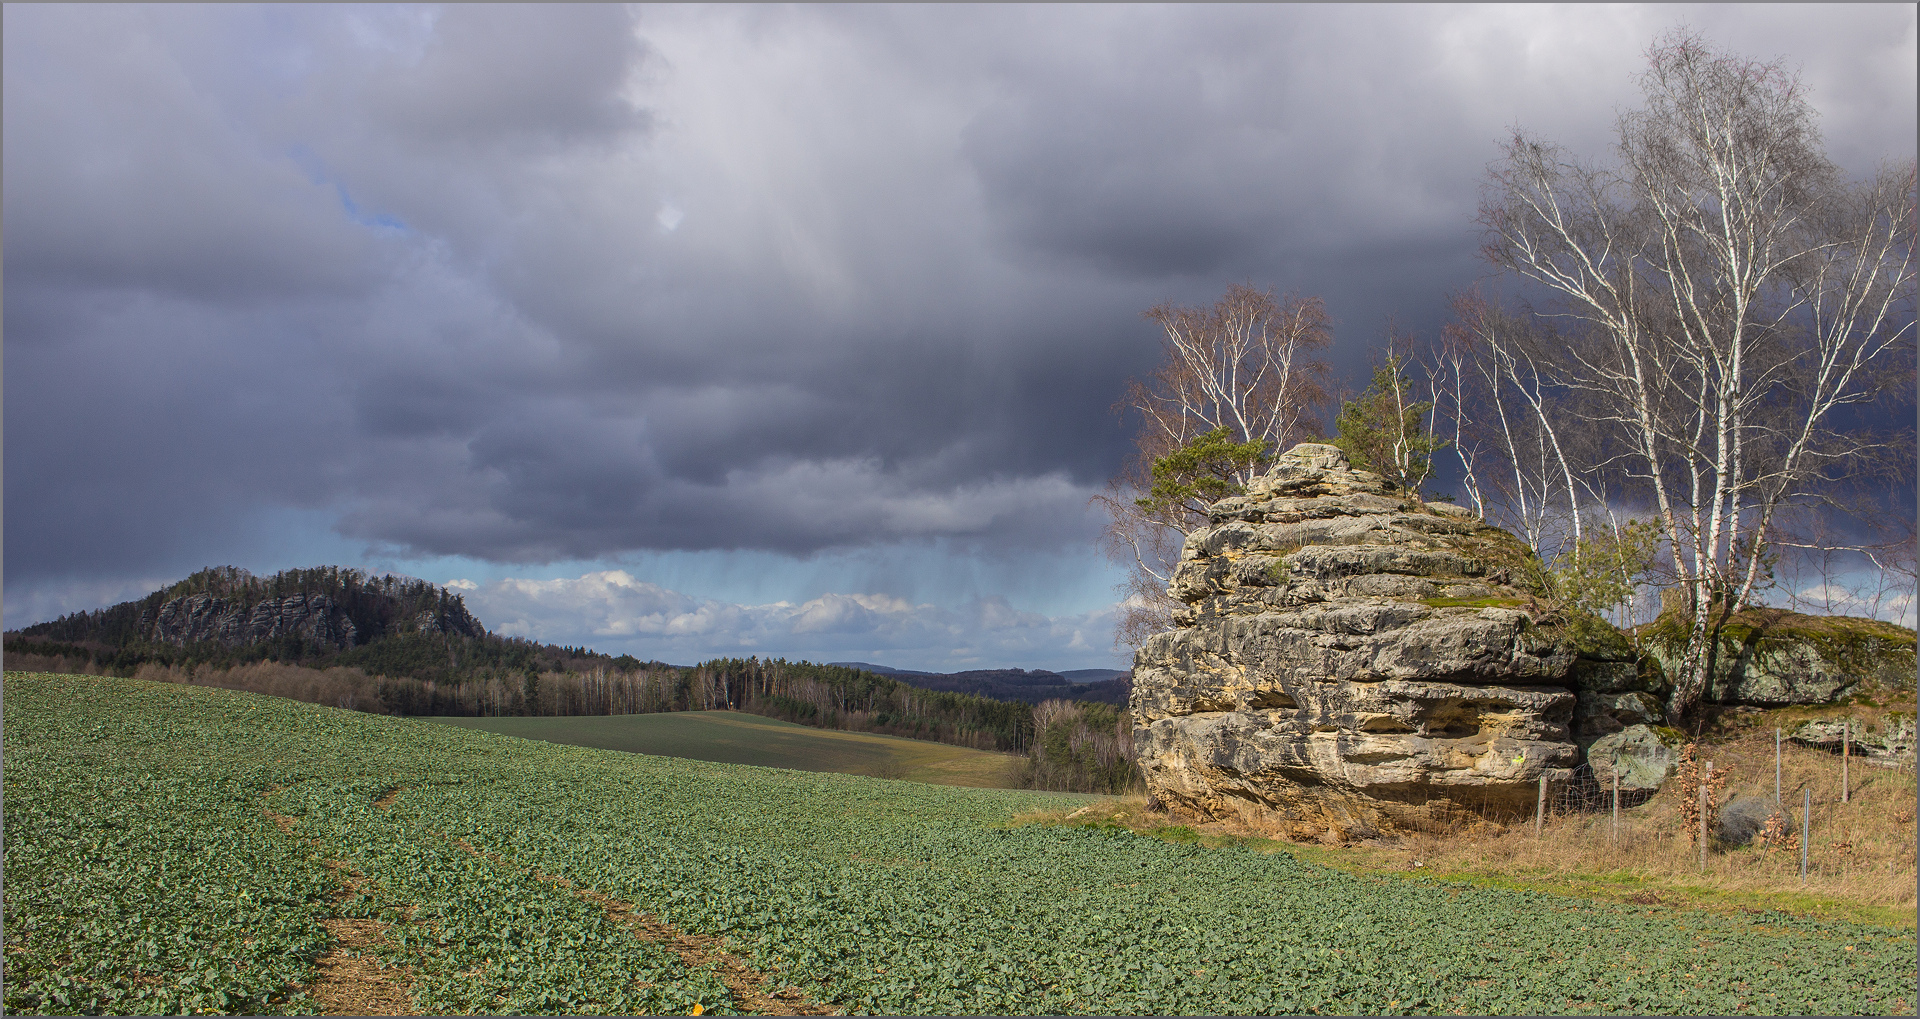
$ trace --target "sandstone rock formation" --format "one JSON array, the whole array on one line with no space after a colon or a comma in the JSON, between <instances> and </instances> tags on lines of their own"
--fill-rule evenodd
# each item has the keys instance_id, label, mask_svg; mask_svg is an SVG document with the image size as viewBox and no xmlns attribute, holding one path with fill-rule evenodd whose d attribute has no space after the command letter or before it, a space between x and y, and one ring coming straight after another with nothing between
<instances>
[{"instance_id":1,"label":"sandstone rock formation","mask_svg":"<svg viewBox=\"0 0 1920 1019\"><path fill-rule=\"evenodd\" d=\"M356 628L352 620L326 595L297 594L261 600L249 608L206 593L167 600L156 612L142 615L139 629L149 640L182 646L213 641L230 646L242 646L295 635L319 645L345 649L355 646Z\"/></svg>"},{"instance_id":2,"label":"sandstone rock formation","mask_svg":"<svg viewBox=\"0 0 1920 1019\"><path fill-rule=\"evenodd\" d=\"M1518 583L1528 552L1516 538L1451 505L1426 504L1355 468L1335 446L1301 443L1246 492L1213 505L1209 525L1188 536L1170 590L1183 604L1174 630L1151 637L1136 655L1132 707L1136 749L1150 795L1177 812L1246 822L1298 836L1356 835L1415 823L1435 807L1517 817L1531 811L1537 778L1581 763L1577 743L1640 722L1659 703L1647 693L1630 644L1598 620L1553 622Z\"/></svg>"}]
</instances>

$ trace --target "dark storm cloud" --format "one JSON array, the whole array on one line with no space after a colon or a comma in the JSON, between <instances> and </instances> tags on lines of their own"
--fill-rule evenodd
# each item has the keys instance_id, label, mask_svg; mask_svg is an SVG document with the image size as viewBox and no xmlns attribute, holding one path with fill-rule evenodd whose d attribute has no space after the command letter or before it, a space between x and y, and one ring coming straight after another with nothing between
<instances>
[{"instance_id":1,"label":"dark storm cloud","mask_svg":"<svg viewBox=\"0 0 1920 1019\"><path fill-rule=\"evenodd\" d=\"M418 57L407 64L381 66L366 79L366 108L390 129L418 143L457 145L479 149L518 145L528 140L551 146L646 125L646 113L620 100L619 93L642 50L629 11L610 5L556 10L534 4L493 9L457 5L433 11Z\"/></svg>"},{"instance_id":2,"label":"dark storm cloud","mask_svg":"<svg viewBox=\"0 0 1920 1019\"><path fill-rule=\"evenodd\" d=\"M749 549L800 555L916 541L1002 558L1088 542L1087 498L1120 461L1127 438L1108 410L1126 379L1152 367L1158 340L1139 312L1164 299L1204 303L1240 279L1329 298L1347 371L1361 367L1390 314L1414 330L1436 327L1444 294L1474 281L1476 186L1501 132L1516 121L1598 156L1645 45L1679 16L1661 8L648 8L473 7L5 8L7 584L191 570L274 511L321 514L338 534L388 553L541 562L653 550ZM1904 7L1726 16L1702 7L1688 16L1729 46L1765 56L1805 46L1816 100L1835 95L1834 151L1870 159L1912 148L1912 13Z\"/></svg>"}]
</instances>

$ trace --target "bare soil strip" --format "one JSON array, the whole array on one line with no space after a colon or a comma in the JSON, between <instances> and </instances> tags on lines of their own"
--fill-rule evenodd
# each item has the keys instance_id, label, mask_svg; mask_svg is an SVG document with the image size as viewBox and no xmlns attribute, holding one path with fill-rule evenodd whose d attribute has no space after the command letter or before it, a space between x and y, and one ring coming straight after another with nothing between
<instances>
[{"instance_id":1,"label":"bare soil strip","mask_svg":"<svg viewBox=\"0 0 1920 1019\"><path fill-rule=\"evenodd\" d=\"M405 968L382 967L372 953L385 941L386 924L370 919L332 917L321 921L335 940L335 947L316 961L317 977L307 988L326 1015L417 1015L409 994L400 981L411 977Z\"/></svg>"},{"instance_id":2,"label":"bare soil strip","mask_svg":"<svg viewBox=\"0 0 1920 1019\"><path fill-rule=\"evenodd\" d=\"M731 993L734 1007L744 1013L773 1016L798 1015L841 1015L837 1011L809 1000L800 989L791 985L776 987L772 976L758 971L727 949L723 939L686 933L658 918L642 912L630 905L589 889L578 887L566 878L549 875L536 869L532 872L538 880L567 889L581 899L602 907L608 918L633 932L641 940L655 943L675 953L689 968L702 969L711 967ZM456 837L453 841L468 852L501 866L515 866L497 854L483 851Z\"/></svg>"},{"instance_id":3,"label":"bare soil strip","mask_svg":"<svg viewBox=\"0 0 1920 1019\"><path fill-rule=\"evenodd\" d=\"M406 967L383 967L373 953L384 943L387 924L373 919L330 916L321 921L335 945L315 962L316 976L311 984L290 988L309 992L326 1015L417 1015L407 988L412 975ZM335 905L355 894L364 878L340 860L322 861L340 883L332 898ZM284 833L291 834L298 820L263 807L263 813Z\"/></svg>"}]
</instances>

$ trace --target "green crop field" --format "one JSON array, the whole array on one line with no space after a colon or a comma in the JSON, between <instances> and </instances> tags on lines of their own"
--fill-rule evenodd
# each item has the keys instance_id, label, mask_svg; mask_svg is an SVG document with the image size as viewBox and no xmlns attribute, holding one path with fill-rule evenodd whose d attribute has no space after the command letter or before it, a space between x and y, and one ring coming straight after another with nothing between
<instances>
[{"instance_id":1,"label":"green crop field","mask_svg":"<svg viewBox=\"0 0 1920 1019\"><path fill-rule=\"evenodd\" d=\"M441 717L433 721L505 735L571 745L724 763L897 778L946 785L1005 788L1019 757L931 742L867 733L824 730L740 712L704 711L629 715L536 717Z\"/></svg>"},{"instance_id":2,"label":"green crop field","mask_svg":"<svg viewBox=\"0 0 1920 1019\"><path fill-rule=\"evenodd\" d=\"M385 939L369 949L423 1012L727 1012L753 998L728 992L728 972L674 947L662 929L730 946L733 960L806 1001L852 1013L1912 1013L1915 943L1909 932L1763 913L1728 916L1343 873L1275 853L1194 847L1093 827L1009 826L1016 812L1075 799L614 753L223 691L101 678L9 673L4 684L6 1009L16 1012L313 1012L324 983L315 969L342 917L384 922ZM630 924L611 899L650 915L654 928Z\"/></svg>"}]
</instances>

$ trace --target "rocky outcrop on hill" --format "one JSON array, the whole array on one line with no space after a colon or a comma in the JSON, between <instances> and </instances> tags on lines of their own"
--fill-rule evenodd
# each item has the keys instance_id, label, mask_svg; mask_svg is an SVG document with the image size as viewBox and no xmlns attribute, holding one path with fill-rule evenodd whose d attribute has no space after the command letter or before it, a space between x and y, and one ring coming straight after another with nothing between
<instances>
[{"instance_id":1,"label":"rocky outcrop on hill","mask_svg":"<svg viewBox=\"0 0 1920 1019\"><path fill-rule=\"evenodd\" d=\"M1299 837L1360 835L1401 826L1435 806L1498 815L1530 811L1537 779L1580 763L1580 743L1643 721L1659 704L1646 689L1631 644L1599 620L1554 620L1517 582L1529 553L1515 537L1452 505L1426 504L1353 467L1335 446L1301 443L1244 493L1213 504L1209 525L1188 536L1169 591L1183 603L1173 630L1151 637L1136 655L1132 701L1136 751L1151 796L1177 812L1246 822Z\"/></svg>"},{"instance_id":2,"label":"rocky outcrop on hill","mask_svg":"<svg viewBox=\"0 0 1920 1019\"><path fill-rule=\"evenodd\" d=\"M407 632L474 637L485 636L485 629L457 600L443 599L436 608L426 609L383 625L376 619L370 623L371 629L356 624L349 610L324 593L301 592L278 597L224 597L203 593L172 598L141 613L136 634L142 639L179 646L208 643L240 647L294 636L323 648L347 650L365 641Z\"/></svg>"},{"instance_id":3,"label":"rocky outcrop on hill","mask_svg":"<svg viewBox=\"0 0 1920 1019\"><path fill-rule=\"evenodd\" d=\"M206 594L170 599L152 613L142 616L140 629L150 641L182 646L210 642L239 647L286 637L298 637L322 646L346 649L355 645L356 629L352 620L327 596L300 594L264 599L249 607Z\"/></svg>"}]
</instances>

